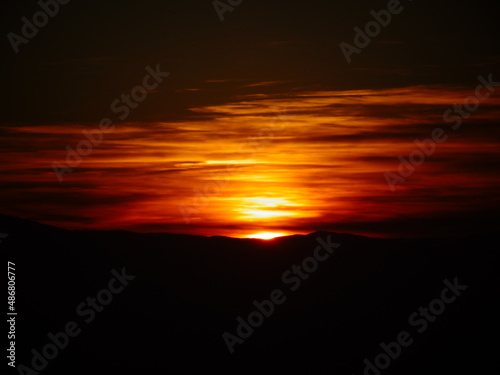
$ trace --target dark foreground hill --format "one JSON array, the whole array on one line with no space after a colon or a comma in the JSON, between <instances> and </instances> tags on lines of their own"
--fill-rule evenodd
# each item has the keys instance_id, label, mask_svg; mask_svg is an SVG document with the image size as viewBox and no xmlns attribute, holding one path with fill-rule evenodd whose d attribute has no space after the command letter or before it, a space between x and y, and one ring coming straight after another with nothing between
<instances>
[{"instance_id":1,"label":"dark foreground hill","mask_svg":"<svg viewBox=\"0 0 500 375\"><path fill-rule=\"evenodd\" d=\"M494 235L456 239L376 239L344 234L320 232L304 236L293 236L267 241L165 234L140 234L128 232L94 232L70 231L0 215L0 233L9 234L0 244L0 250L6 261L15 262L16 284L16 365L26 365L21 372L7 366L8 358L2 366L10 373L43 374L308 374L390 374L413 375L446 374L499 374L499 326L498 288L500 284L498 245ZM60 340L55 352L49 333ZM73 337L57 334L69 327ZM223 337L231 337L232 355ZM306 267L294 275L293 265ZM250 313L255 327L246 324ZM254 300L268 316L258 312ZM92 306L87 297L98 298ZM262 301L274 298L276 303Z\"/></svg>"}]
</instances>

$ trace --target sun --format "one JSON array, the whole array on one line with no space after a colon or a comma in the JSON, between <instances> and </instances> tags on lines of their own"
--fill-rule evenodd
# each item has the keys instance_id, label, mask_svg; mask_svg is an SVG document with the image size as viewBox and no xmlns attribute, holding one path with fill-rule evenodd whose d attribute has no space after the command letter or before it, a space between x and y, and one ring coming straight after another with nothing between
<instances>
[{"instance_id":1,"label":"sun","mask_svg":"<svg viewBox=\"0 0 500 375\"><path fill-rule=\"evenodd\" d=\"M260 239L269 240L278 237L284 236L286 234L282 233L264 232L260 232L262 233L258 233L246 236L246 238Z\"/></svg>"}]
</instances>

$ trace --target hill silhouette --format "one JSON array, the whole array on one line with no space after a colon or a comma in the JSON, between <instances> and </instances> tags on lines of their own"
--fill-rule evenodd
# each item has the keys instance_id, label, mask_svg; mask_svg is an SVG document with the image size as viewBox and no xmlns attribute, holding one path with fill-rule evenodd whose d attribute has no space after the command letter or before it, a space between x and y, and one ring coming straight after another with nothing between
<instances>
[{"instance_id":1,"label":"hill silhouette","mask_svg":"<svg viewBox=\"0 0 500 375\"><path fill-rule=\"evenodd\" d=\"M9 234L0 244L5 259L16 264L16 300L17 312L16 363L30 365L33 348L41 350L48 341L47 334L63 331L67 321L78 321L81 331L41 373L74 375L95 373L146 374L154 373L197 374L212 372L225 374L363 374L365 357L372 361L382 350L379 344L394 341L401 331L411 331L414 341L381 373L412 375L454 373L497 374L500 366L496 363L499 347L497 336L499 332L497 297L499 257L495 237L491 235L460 238L398 239L379 239L340 233L324 232L278 238L269 241L156 233L148 234L119 231L71 231L0 214L0 232ZM256 309L252 302L267 300L274 289L282 289L287 299L241 344L236 344L232 355L222 337L224 332L236 333L238 316L245 319ZM445 280L456 279L468 288L420 335L408 323L409 316L441 295ZM112 270L121 271L136 277L87 325L76 311L77 306L108 286ZM319 239L340 244L294 292L283 281L283 274L314 254Z\"/></svg>"}]
</instances>

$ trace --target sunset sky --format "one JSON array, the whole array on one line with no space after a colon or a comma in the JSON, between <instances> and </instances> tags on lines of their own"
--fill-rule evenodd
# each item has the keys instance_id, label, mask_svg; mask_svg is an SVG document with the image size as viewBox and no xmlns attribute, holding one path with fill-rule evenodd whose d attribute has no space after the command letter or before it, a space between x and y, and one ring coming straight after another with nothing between
<instances>
[{"instance_id":1,"label":"sunset sky","mask_svg":"<svg viewBox=\"0 0 500 375\"><path fill-rule=\"evenodd\" d=\"M123 229L144 232L166 232L239 237L303 233L325 230L377 236L415 236L460 235L493 231L498 227L500 140L500 86L455 131L442 114L475 93L479 75L500 82L500 54L498 12L488 1L401 2L405 9L348 65L338 45L342 42L353 43L355 26L363 27L371 18L370 11L384 9L388 2L312 1L243 1L221 22L210 1L179 2L149 1L123 1L116 5L92 1L65 4L55 18L15 54L7 38L3 40L0 126L2 157L0 168L0 212L70 229ZM415 140L429 139L435 128L442 128L449 139L437 145L434 153L392 192L383 173L398 171L400 155L407 159L415 147ZM85 138L81 131L98 129L102 118L111 118L115 126L81 163L59 181L52 167L53 162L65 163L67 145L74 149ZM168 75L123 121L110 108L111 103L143 82L147 68L159 65ZM35 2L31 5L1 5L6 18L3 35L22 29L21 17L30 16L39 9Z\"/></svg>"}]
</instances>

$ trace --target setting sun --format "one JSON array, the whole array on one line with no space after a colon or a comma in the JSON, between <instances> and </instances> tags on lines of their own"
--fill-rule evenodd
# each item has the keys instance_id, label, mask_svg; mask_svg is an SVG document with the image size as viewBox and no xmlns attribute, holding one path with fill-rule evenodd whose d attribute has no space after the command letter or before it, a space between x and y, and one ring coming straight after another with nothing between
<instances>
[{"instance_id":1,"label":"setting sun","mask_svg":"<svg viewBox=\"0 0 500 375\"><path fill-rule=\"evenodd\" d=\"M283 236L286 234L282 233L277 233L267 232L263 232L261 233L260 233L249 235L245 238L262 239L267 240Z\"/></svg>"}]
</instances>

